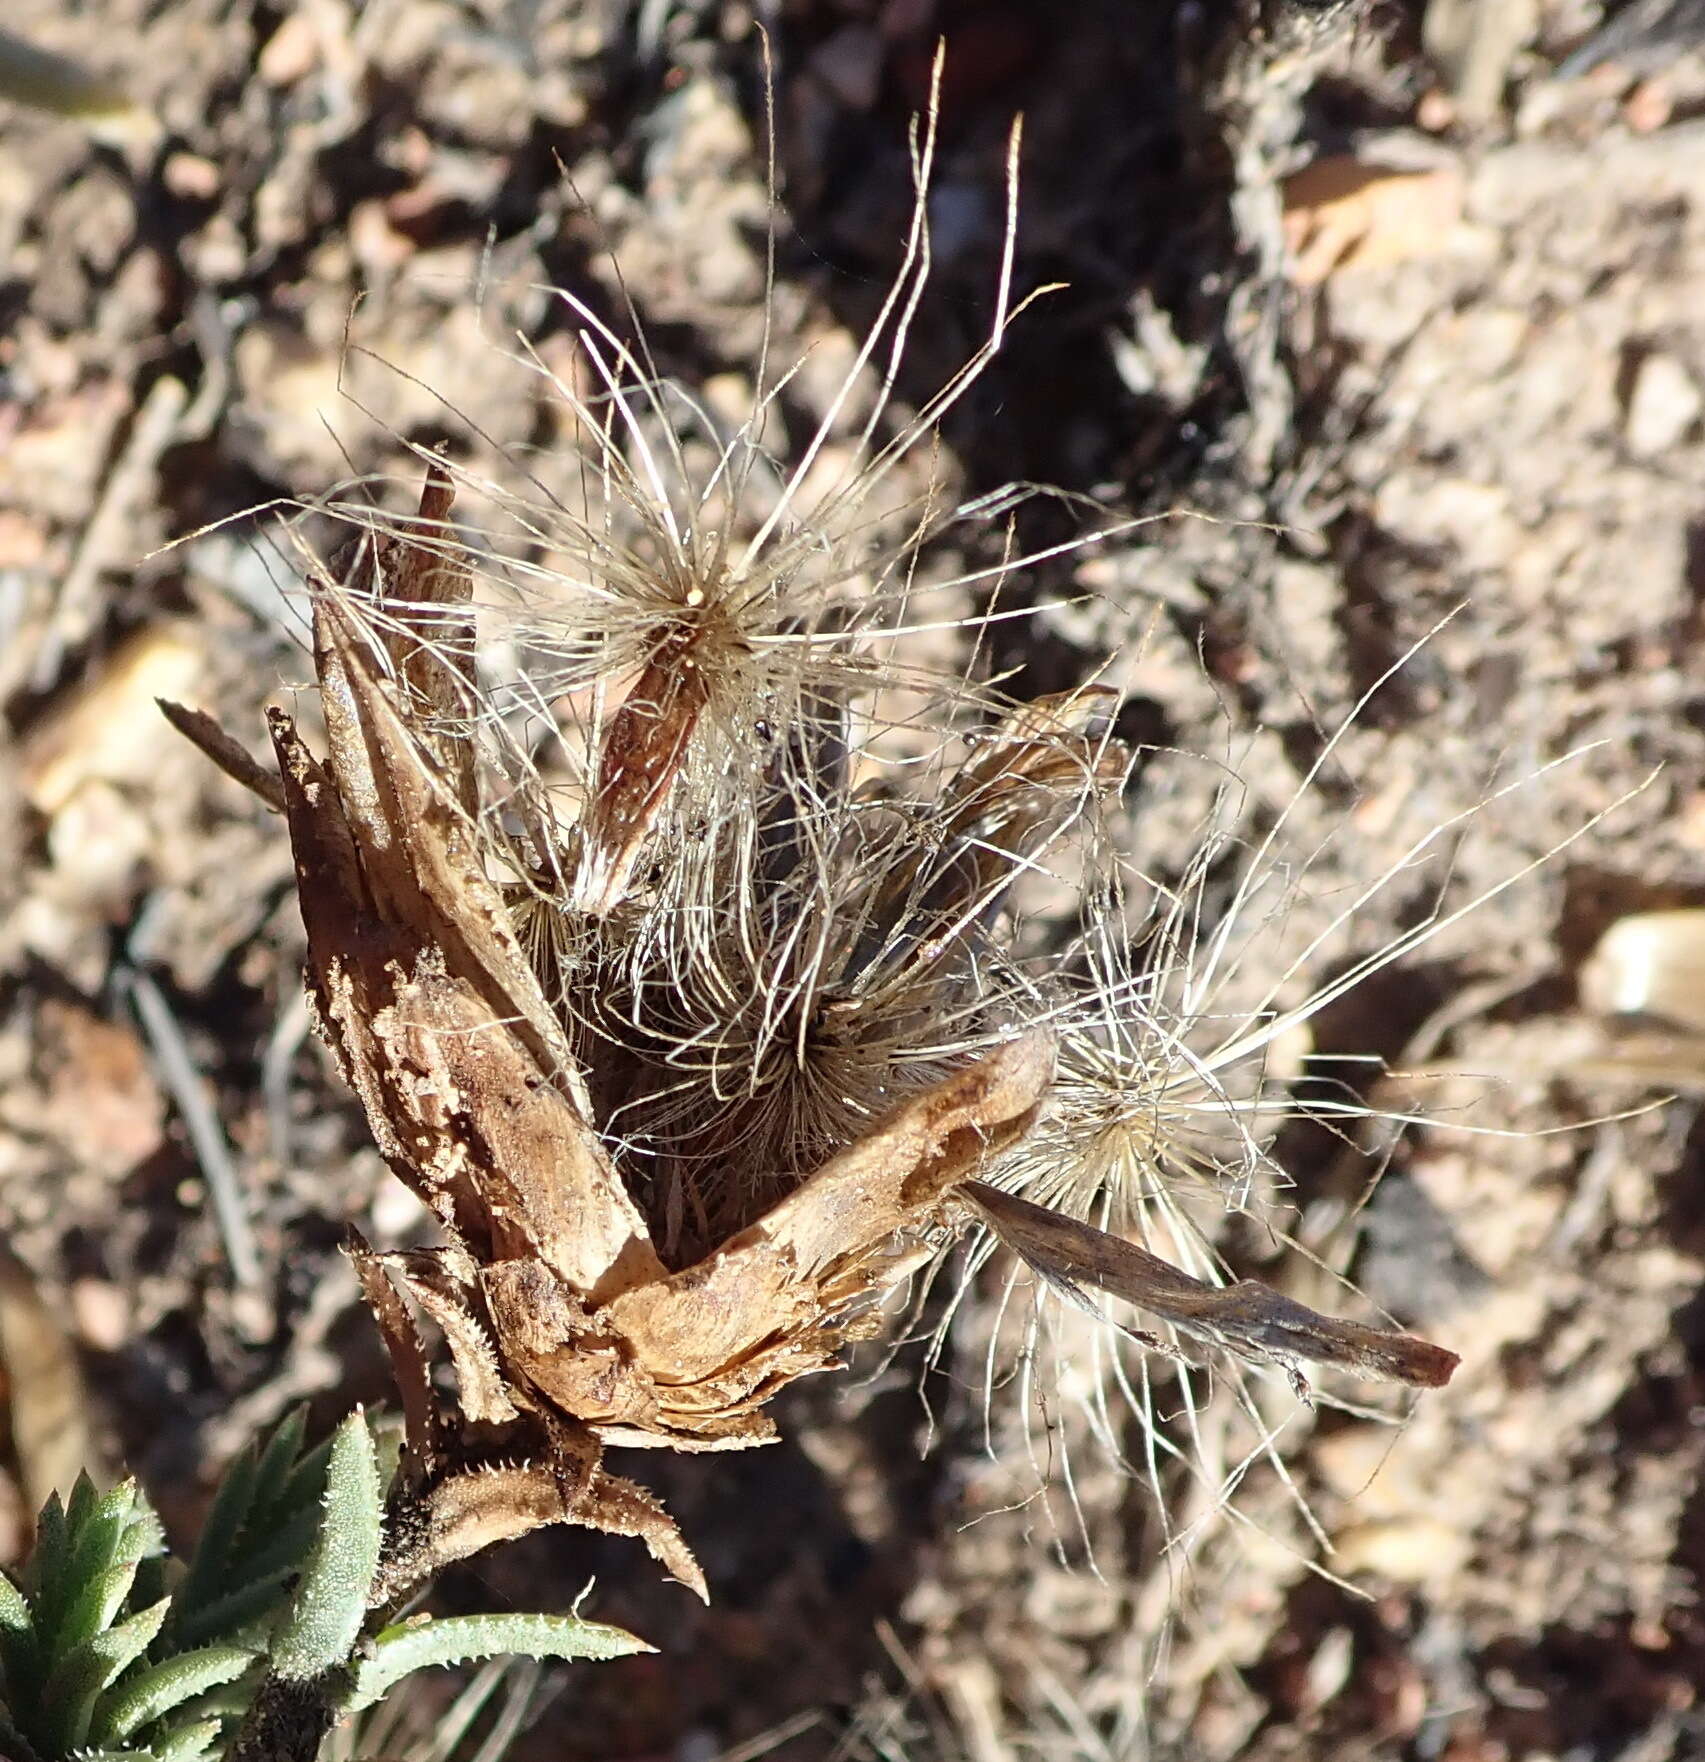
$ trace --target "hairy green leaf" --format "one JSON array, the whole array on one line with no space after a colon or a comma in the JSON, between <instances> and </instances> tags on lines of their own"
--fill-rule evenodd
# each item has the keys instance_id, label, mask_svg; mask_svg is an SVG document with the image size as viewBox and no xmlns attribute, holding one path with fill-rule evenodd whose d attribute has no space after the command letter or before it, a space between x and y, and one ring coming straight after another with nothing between
<instances>
[{"instance_id":1,"label":"hairy green leaf","mask_svg":"<svg viewBox=\"0 0 1705 1762\"><path fill-rule=\"evenodd\" d=\"M212 1688L233 1681L257 1659L257 1651L233 1645L216 1645L177 1655L150 1667L116 1689L96 1712L91 1734L102 1743L119 1743Z\"/></svg>"},{"instance_id":2,"label":"hairy green leaf","mask_svg":"<svg viewBox=\"0 0 1705 1762\"><path fill-rule=\"evenodd\" d=\"M221 1732L221 1721L214 1719L199 1722L146 1749L104 1749L84 1752L77 1762L197 1762L209 1753Z\"/></svg>"},{"instance_id":3,"label":"hairy green leaf","mask_svg":"<svg viewBox=\"0 0 1705 1762\"><path fill-rule=\"evenodd\" d=\"M502 1614L452 1617L398 1624L378 1635L369 1655L358 1663L343 1710L356 1711L373 1705L402 1678L424 1668L445 1667L504 1654L536 1658L607 1659L655 1650L625 1629L568 1616L538 1614Z\"/></svg>"},{"instance_id":4,"label":"hairy green leaf","mask_svg":"<svg viewBox=\"0 0 1705 1762\"><path fill-rule=\"evenodd\" d=\"M115 1627L98 1632L59 1660L40 1693L43 1739L52 1733L52 1747L59 1752L84 1746L90 1740L92 1712L98 1697L145 1652L160 1631L169 1609L169 1601L163 1600Z\"/></svg>"},{"instance_id":5,"label":"hairy green leaf","mask_svg":"<svg viewBox=\"0 0 1705 1762\"><path fill-rule=\"evenodd\" d=\"M359 1635L378 1562L382 1534L381 1491L372 1436L359 1409L337 1429L328 1463L323 1519L318 1537L269 1653L274 1675L286 1682L306 1682L347 1661Z\"/></svg>"},{"instance_id":6,"label":"hairy green leaf","mask_svg":"<svg viewBox=\"0 0 1705 1762\"><path fill-rule=\"evenodd\" d=\"M181 1648L235 1640L246 1628L263 1621L276 1609L281 1588L300 1571L319 1531L329 1440L300 1456L307 1416L300 1408L285 1418L258 1454L252 1447L234 1459L221 1484L183 1587L179 1591L170 1628L171 1639Z\"/></svg>"},{"instance_id":7,"label":"hairy green leaf","mask_svg":"<svg viewBox=\"0 0 1705 1762\"><path fill-rule=\"evenodd\" d=\"M278 1513L293 1513L316 1505L324 1495L331 1453L336 1440L336 1433L303 1456L291 1471L276 1502Z\"/></svg>"},{"instance_id":8,"label":"hairy green leaf","mask_svg":"<svg viewBox=\"0 0 1705 1762\"><path fill-rule=\"evenodd\" d=\"M268 1581L275 1584L301 1570L319 1533L323 1515L320 1501L323 1496L323 1485L313 1498L287 1516L280 1516L263 1543L245 1551L225 1588L227 1595L244 1583Z\"/></svg>"},{"instance_id":9,"label":"hairy green leaf","mask_svg":"<svg viewBox=\"0 0 1705 1762\"><path fill-rule=\"evenodd\" d=\"M87 1644L109 1628L125 1605L134 1582L138 1561L121 1559L103 1566L91 1576L79 1582L63 1620L51 1639L54 1652L62 1657Z\"/></svg>"},{"instance_id":10,"label":"hairy green leaf","mask_svg":"<svg viewBox=\"0 0 1705 1762\"><path fill-rule=\"evenodd\" d=\"M284 1500L292 1475L298 1467L306 1430L307 1416L305 1407L297 1406L279 1423L260 1455L254 1474L252 1503L256 1516L270 1518Z\"/></svg>"},{"instance_id":11,"label":"hairy green leaf","mask_svg":"<svg viewBox=\"0 0 1705 1762\"><path fill-rule=\"evenodd\" d=\"M228 1465L211 1503L182 1584L177 1592L173 1623L174 1636L181 1634L193 1617L224 1588L231 1556L253 1503L258 1466L257 1452L252 1444L241 1450Z\"/></svg>"},{"instance_id":12,"label":"hairy green leaf","mask_svg":"<svg viewBox=\"0 0 1705 1762\"><path fill-rule=\"evenodd\" d=\"M38 1667L38 1649L31 1610L22 1592L4 1571L0 1571L0 1690L9 1698L17 1693L22 1682L27 1681Z\"/></svg>"},{"instance_id":13,"label":"hairy green leaf","mask_svg":"<svg viewBox=\"0 0 1705 1762\"><path fill-rule=\"evenodd\" d=\"M67 1539L63 1565L56 1581L43 1583L37 1606L37 1626L48 1654L61 1656L82 1645L113 1622L129 1591L149 1533L132 1529L131 1521L139 1496L134 1482L123 1482L98 1499L87 1476L80 1476L66 1514Z\"/></svg>"},{"instance_id":14,"label":"hairy green leaf","mask_svg":"<svg viewBox=\"0 0 1705 1762\"><path fill-rule=\"evenodd\" d=\"M37 1517L35 1542L26 1568L24 1590L32 1605L34 1626L38 1636L43 1638L57 1619L53 1596L47 1587L64 1585L69 1544L65 1509L56 1490L49 1495Z\"/></svg>"},{"instance_id":15,"label":"hairy green leaf","mask_svg":"<svg viewBox=\"0 0 1705 1762\"><path fill-rule=\"evenodd\" d=\"M199 1758L207 1755L221 1734L221 1721L207 1720L189 1726L153 1748L150 1762L199 1762Z\"/></svg>"}]
</instances>

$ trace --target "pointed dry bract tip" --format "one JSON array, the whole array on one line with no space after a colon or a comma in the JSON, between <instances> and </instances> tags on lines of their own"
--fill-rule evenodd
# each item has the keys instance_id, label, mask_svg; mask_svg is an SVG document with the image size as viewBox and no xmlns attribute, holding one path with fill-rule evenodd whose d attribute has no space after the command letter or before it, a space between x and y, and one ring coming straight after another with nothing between
<instances>
[{"instance_id":1,"label":"pointed dry bract tip","mask_svg":"<svg viewBox=\"0 0 1705 1762\"><path fill-rule=\"evenodd\" d=\"M226 774L249 790L274 813L283 814L285 810L284 792L277 775L258 764L240 744L216 721L205 713L160 697L155 701L168 722Z\"/></svg>"},{"instance_id":2,"label":"pointed dry bract tip","mask_svg":"<svg viewBox=\"0 0 1705 1762\"><path fill-rule=\"evenodd\" d=\"M1446 1384L1460 1360L1456 1354L1416 1338L1322 1315L1254 1280L1242 1280L1225 1288L1208 1285L1122 1238L976 1181L964 1193L1001 1241L1054 1288L1076 1293L1087 1287L1121 1299L1189 1337L1220 1346L1237 1356L1294 1369L1299 1361L1333 1366L1362 1377L1433 1388Z\"/></svg>"}]
</instances>

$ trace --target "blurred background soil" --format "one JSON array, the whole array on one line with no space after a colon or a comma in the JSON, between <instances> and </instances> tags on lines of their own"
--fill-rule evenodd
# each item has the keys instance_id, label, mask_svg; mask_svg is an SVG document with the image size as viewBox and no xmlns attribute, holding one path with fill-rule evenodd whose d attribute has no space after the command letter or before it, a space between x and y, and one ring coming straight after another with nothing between
<instances>
[{"instance_id":1,"label":"blurred background soil","mask_svg":"<svg viewBox=\"0 0 1705 1762\"><path fill-rule=\"evenodd\" d=\"M561 415L516 337L566 373L569 289L721 411L745 409L768 301L778 358L809 357L778 406L789 439L808 437L897 265L912 200L907 138L938 36L949 45L932 215L934 267L897 386L915 407L986 335L1000 255L1007 129L1026 115L1016 287L1066 283L1032 309L946 428L939 465L966 497L1023 479L1091 498L1106 517L1045 500L1020 512L1017 542L1033 549L1129 514L1161 519L1024 573L994 657L1026 692L1061 689L1116 653L1132 688L1120 731L1148 748L1127 803L1130 848L1153 875L1182 876L1226 763L1251 838L1283 819L1287 903L1274 948L1310 950L1296 983L1315 986L1445 906L1515 884L1317 1019L1311 1057L1377 1053L1409 1077L1349 1079L1432 1123L1347 1144L1315 1129L1282 1136L1293 1234L1323 1267L1466 1360L1408 1419L1262 1391L1286 1473L1209 1411L1195 1445L1212 1474L1126 1472L1090 1442L1092 1400L1001 1392L985 1427L979 1339L1002 1325L993 1296L976 1302L920 1401L920 1354L794 1393L772 1450L640 1466L683 1523L716 1593L703 1611L625 1544L560 1533L499 1553L441 1586L445 1606L565 1607L595 1574L590 1612L651 1637L659 1655L567 1673L514 1753L593 1758L1019 1757L1654 1762L1704 1755L1705 1135L1705 1044L1674 1022L1607 1023L1581 973L1604 930L1630 911L1705 904L1705 24L1691 0L1407 0L1403 4L801 0L13 0L5 25L124 83L137 108L94 129L0 102L0 1397L0 1555L16 1558L35 1502L79 1460L136 1472L181 1527L238 1441L305 1398L321 1423L386 1391L376 1340L336 1246L346 1222L406 1242L420 1219L387 1178L297 1001L302 942L282 828L157 719L157 694L202 704L259 748L261 702L308 677L275 504L364 472L417 481L405 442L560 465ZM1227 1243L1242 1266L1330 1304L1321 1267L1251 1230ZM928 566L942 575L999 557L999 530L963 529ZM770 201L760 22L769 28L779 171ZM1436 826L1435 860L1362 895ZM1580 747L1586 752L1472 814L1478 802ZM1067 1371L1090 1349L1063 1321Z\"/></svg>"}]
</instances>

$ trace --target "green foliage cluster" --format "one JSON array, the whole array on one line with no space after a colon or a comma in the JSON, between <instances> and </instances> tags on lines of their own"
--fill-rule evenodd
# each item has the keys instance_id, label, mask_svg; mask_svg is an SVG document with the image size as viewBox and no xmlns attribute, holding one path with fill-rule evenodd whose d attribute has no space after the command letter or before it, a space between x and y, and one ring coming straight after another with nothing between
<instances>
[{"instance_id":1,"label":"green foliage cluster","mask_svg":"<svg viewBox=\"0 0 1705 1762\"><path fill-rule=\"evenodd\" d=\"M54 1494L40 1514L33 1552L16 1580L0 1572L0 1749L11 1762L199 1762L309 1762L339 1718L375 1706L400 1679L421 1669L510 1654L537 1658L608 1658L647 1649L623 1630L566 1616L512 1614L386 1621L370 1604L385 1553L387 1465L367 1419L358 1411L325 1444L305 1449L303 1416L293 1415L266 1442L243 1451L226 1471L188 1563L171 1560L158 1517L134 1481L101 1494L85 1476L64 1503Z\"/></svg>"}]
</instances>

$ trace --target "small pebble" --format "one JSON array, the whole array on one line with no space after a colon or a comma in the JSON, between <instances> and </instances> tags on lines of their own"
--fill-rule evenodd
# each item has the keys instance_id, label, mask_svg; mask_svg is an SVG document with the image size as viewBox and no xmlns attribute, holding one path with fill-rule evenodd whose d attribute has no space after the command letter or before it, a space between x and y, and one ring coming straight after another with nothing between
<instances>
[{"instance_id":1,"label":"small pebble","mask_svg":"<svg viewBox=\"0 0 1705 1762\"><path fill-rule=\"evenodd\" d=\"M312 71L320 60L321 50L319 31L316 21L304 10L288 14L260 52L255 68L263 82L275 88L283 88L294 84Z\"/></svg>"},{"instance_id":2,"label":"small pebble","mask_svg":"<svg viewBox=\"0 0 1705 1762\"><path fill-rule=\"evenodd\" d=\"M1672 356L1654 352L1640 362L1628 401L1625 436L1629 451L1639 459L1658 459L1682 441L1705 405L1699 388L1684 366Z\"/></svg>"},{"instance_id":3,"label":"small pebble","mask_svg":"<svg viewBox=\"0 0 1705 1762\"><path fill-rule=\"evenodd\" d=\"M130 1302L127 1293L109 1280L89 1277L74 1280L69 1289L69 1300L76 1334L87 1347L104 1352L116 1352L130 1336Z\"/></svg>"}]
</instances>

